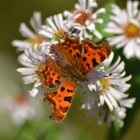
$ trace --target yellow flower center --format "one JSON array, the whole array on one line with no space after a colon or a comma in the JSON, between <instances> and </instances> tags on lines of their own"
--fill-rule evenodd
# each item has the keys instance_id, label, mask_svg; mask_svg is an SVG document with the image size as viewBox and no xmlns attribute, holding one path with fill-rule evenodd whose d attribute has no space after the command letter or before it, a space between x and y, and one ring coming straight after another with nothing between
<instances>
[{"instance_id":1,"label":"yellow flower center","mask_svg":"<svg viewBox=\"0 0 140 140\"><path fill-rule=\"evenodd\" d=\"M45 64L39 64L38 67L37 71L36 69L36 74L37 78L41 80L41 82L43 78L42 75L44 73L45 69Z\"/></svg>"},{"instance_id":2,"label":"yellow flower center","mask_svg":"<svg viewBox=\"0 0 140 140\"><path fill-rule=\"evenodd\" d=\"M127 23L129 24L125 26L124 31L125 35L129 38L134 38L140 36L140 30L136 25L132 23Z\"/></svg>"},{"instance_id":3,"label":"yellow flower center","mask_svg":"<svg viewBox=\"0 0 140 140\"><path fill-rule=\"evenodd\" d=\"M43 72L45 70L45 66L46 65L43 64L39 65L38 70L39 72Z\"/></svg>"},{"instance_id":4,"label":"yellow flower center","mask_svg":"<svg viewBox=\"0 0 140 140\"><path fill-rule=\"evenodd\" d=\"M101 87L102 85L102 90L109 90L110 84L111 86L110 79L108 78L102 78L101 80L100 78Z\"/></svg>"},{"instance_id":5,"label":"yellow flower center","mask_svg":"<svg viewBox=\"0 0 140 140\"><path fill-rule=\"evenodd\" d=\"M90 14L85 11L79 11L75 14L80 16L77 16L76 20L75 18L75 23L78 23L82 25L85 25L86 21L90 20Z\"/></svg>"},{"instance_id":6,"label":"yellow flower center","mask_svg":"<svg viewBox=\"0 0 140 140\"><path fill-rule=\"evenodd\" d=\"M58 32L55 33L55 35L56 39L60 39L64 38L64 30L63 29L59 29Z\"/></svg>"},{"instance_id":7,"label":"yellow flower center","mask_svg":"<svg viewBox=\"0 0 140 140\"><path fill-rule=\"evenodd\" d=\"M29 39L27 40L33 44L41 44L44 40L45 38L44 37L40 35L36 35L36 38L34 39Z\"/></svg>"}]
</instances>

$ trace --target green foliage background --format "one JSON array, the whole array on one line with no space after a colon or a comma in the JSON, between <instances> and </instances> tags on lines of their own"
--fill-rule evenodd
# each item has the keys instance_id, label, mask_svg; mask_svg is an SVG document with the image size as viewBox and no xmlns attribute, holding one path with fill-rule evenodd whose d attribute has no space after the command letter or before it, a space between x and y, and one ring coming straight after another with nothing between
<instances>
[{"instance_id":1,"label":"green foliage background","mask_svg":"<svg viewBox=\"0 0 140 140\"><path fill-rule=\"evenodd\" d=\"M118 53L126 63L126 68L127 74L131 74L134 76L130 82L132 86L129 92L131 96L137 97L137 101L133 109L129 110L127 117L125 120L125 126L119 133L115 132L116 128L108 128L106 124L99 126L96 123L96 117L91 117L87 118L85 115L85 111L79 109L81 104L81 99L80 95L76 95L71 108L67 117L63 123L59 125L55 124L53 121L48 119L50 112L50 106L41 100L40 101L44 106L45 110L45 114L39 119L35 119L29 122L25 122L22 126L18 126L13 123L8 113L4 112L0 110L0 139L3 140L66 140L116 140L114 139L123 140L139 140L140 112L140 75L140 61L134 59L130 60L126 60L122 55L122 50L116 50L116 57ZM16 93L21 92L24 88L20 75L16 72L16 68L19 67L17 60L18 53L17 53L15 48L11 46L11 41L14 39L23 39L18 31L19 25L22 21L29 25L29 20L32 15L34 11L41 11L44 20L48 16L61 12L64 10L68 10L72 9L74 4L78 0L11 0L1 0L0 3L0 98L2 98L6 95L14 96ZM113 1L114 0L97 0L100 7L104 6ZM126 0L116 0L116 3L124 8ZM107 15L103 17L107 21L108 16Z\"/></svg>"}]
</instances>

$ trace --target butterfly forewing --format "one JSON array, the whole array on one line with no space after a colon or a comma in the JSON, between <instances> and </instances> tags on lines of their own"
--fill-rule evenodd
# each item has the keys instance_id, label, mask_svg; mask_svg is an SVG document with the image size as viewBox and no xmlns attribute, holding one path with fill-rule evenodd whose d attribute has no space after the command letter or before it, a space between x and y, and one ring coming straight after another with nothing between
<instances>
[{"instance_id":1,"label":"butterfly forewing","mask_svg":"<svg viewBox=\"0 0 140 140\"><path fill-rule=\"evenodd\" d=\"M83 49L81 45L80 46L80 41L79 37L70 37L70 36L66 34L65 38L63 42L60 42L56 45L54 47L55 52L60 56L61 56L66 59L67 59L73 64L78 61L82 54Z\"/></svg>"},{"instance_id":2,"label":"butterfly forewing","mask_svg":"<svg viewBox=\"0 0 140 140\"><path fill-rule=\"evenodd\" d=\"M111 52L111 48L110 48L108 43L106 41L99 45L93 45L90 41L86 40L85 39L82 43L83 49L84 47L84 52L81 58L80 58L82 70L83 74L85 74L89 72L95 67L105 60L110 54Z\"/></svg>"}]
</instances>

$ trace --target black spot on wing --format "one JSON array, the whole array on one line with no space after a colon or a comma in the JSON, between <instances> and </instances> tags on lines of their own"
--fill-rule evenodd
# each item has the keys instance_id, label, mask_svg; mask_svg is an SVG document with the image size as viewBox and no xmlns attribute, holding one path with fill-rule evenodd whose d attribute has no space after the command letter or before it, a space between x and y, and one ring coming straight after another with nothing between
<instances>
[{"instance_id":1,"label":"black spot on wing","mask_svg":"<svg viewBox=\"0 0 140 140\"><path fill-rule=\"evenodd\" d=\"M71 48L69 52L72 53L72 52Z\"/></svg>"},{"instance_id":2,"label":"black spot on wing","mask_svg":"<svg viewBox=\"0 0 140 140\"><path fill-rule=\"evenodd\" d=\"M94 67L98 65L98 64L95 58L92 59L93 67Z\"/></svg>"},{"instance_id":3,"label":"black spot on wing","mask_svg":"<svg viewBox=\"0 0 140 140\"><path fill-rule=\"evenodd\" d=\"M69 102L70 103L72 99L72 96L67 96L69 97L65 97L64 100L65 101Z\"/></svg>"},{"instance_id":4,"label":"black spot on wing","mask_svg":"<svg viewBox=\"0 0 140 140\"><path fill-rule=\"evenodd\" d=\"M64 87L61 87L60 91L62 92L66 89Z\"/></svg>"},{"instance_id":5,"label":"black spot on wing","mask_svg":"<svg viewBox=\"0 0 140 140\"><path fill-rule=\"evenodd\" d=\"M104 58L106 58L104 54L100 53L99 54L101 62L104 60L106 59Z\"/></svg>"},{"instance_id":6,"label":"black spot on wing","mask_svg":"<svg viewBox=\"0 0 140 140\"><path fill-rule=\"evenodd\" d=\"M90 69L91 68L89 63L86 63L86 66Z\"/></svg>"},{"instance_id":7,"label":"black spot on wing","mask_svg":"<svg viewBox=\"0 0 140 140\"><path fill-rule=\"evenodd\" d=\"M81 57L80 53L77 52L76 55L79 59Z\"/></svg>"},{"instance_id":8,"label":"black spot on wing","mask_svg":"<svg viewBox=\"0 0 140 140\"><path fill-rule=\"evenodd\" d=\"M67 92L70 92L69 88L68 90L67 88Z\"/></svg>"},{"instance_id":9,"label":"black spot on wing","mask_svg":"<svg viewBox=\"0 0 140 140\"><path fill-rule=\"evenodd\" d=\"M86 57L83 57L83 61L86 62L87 58L86 60Z\"/></svg>"},{"instance_id":10,"label":"black spot on wing","mask_svg":"<svg viewBox=\"0 0 140 140\"><path fill-rule=\"evenodd\" d=\"M55 80L56 85L57 84L60 84L60 81L59 80Z\"/></svg>"}]
</instances>

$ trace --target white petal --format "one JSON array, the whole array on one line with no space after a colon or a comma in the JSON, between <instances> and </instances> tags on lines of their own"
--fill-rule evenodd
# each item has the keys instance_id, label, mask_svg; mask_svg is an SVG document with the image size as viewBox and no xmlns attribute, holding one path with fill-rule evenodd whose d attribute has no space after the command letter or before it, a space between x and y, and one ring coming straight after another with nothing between
<instances>
[{"instance_id":1,"label":"white petal","mask_svg":"<svg viewBox=\"0 0 140 140\"><path fill-rule=\"evenodd\" d=\"M123 35L115 37L109 39L111 45L113 45L123 42L125 40L125 36Z\"/></svg>"},{"instance_id":2,"label":"white petal","mask_svg":"<svg viewBox=\"0 0 140 140\"><path fill-rule=\"evenodd\" d=\"M103 63L104 66L109 66L111 63L113 59L114 55L114 53L112 51L109 57L109 58L106 59Z\"/></svg>"},{"instance_id":3,"label":"white petal","mask_svg":"<svg viewBox=\"0 0 140 140\"><path fill-rule=\"evenodd\" d=\"M19 29L22 35L27 38L31 38L34 39L36 37L34 33L27 27L25 23L21 23L20 28Z\"/></svg>"},{"instance_id":4,"label":"white petal","mask_svg":"<svg viewBox=\"0 0 140 140\"><path fill-rule=\"evenodd\" d=\"M112 87L110 87L110 92L112 95L113 96L117 99L119 100L123 98L127 98L128 96L128 94L125 94Z\"/></svg>"},{"instance_id":5,"label":"white petal","mask_svg":"<svg viewBox=\"0 0 140 140\"><path fill-rule=\"evenodd\" d=\"M134 51L135 53L137 58L140 59L140 45L138 46L134 46Z\"/></svg>"},{"instance_id":6,"label":"white petal","mask_svg":"<svg viewBox=\"0 0 140 140\"><path fill-rule=\"evenodd\" d=\"M128 0L127 5L127 11L130 19L131 18L134 16L132 15L133 9L133 5L131 0Z\"/></svg>"},{"instance_id":7,"label":"white petal","mask_svg":"<svg viewBox=\"0 0 140 140\"><path fill-rule=\"evenodd\" d=\"M34 88L30 91L28 91L31 97L34 97L38 94L39 90L35 88Z\"/></svg>"},{"instance_id":8,"label":"white petal","mask_svg":"<svg viewBox=\"0 0 140 140\"><path fill-rule=\"evenodd\" d=\"M23 75L27 75L34 74L35 73L35 69L33 68L18 68L17 71L21 73Z\"/></svg>"},{"instance_id":9,"label":"white petal","mask_svg":"<svg viewBox=\"0 0 140 140\"><path fill-rule=\"evenodd\" d=\"M40 30L39 33L40 34L48 38L53 38L54 37L53 34L48 32L44 30Z\"/></svg>"},{"instance_id":10,"label":"white petal","mask_svg":"<svg viewBox=\"0 0 140 140\"><path fill-rule=\"evenodd\" d=\"M110 28L106 28L105 31L109 33L116 34L122 34L123 32L124 31L120 28L114 28L113 30Z\"/></svg>"},{"instance_id":11,"label":"white petal","mask_svg":"<svg viewBox=\"0 0 140 140\"><path fill-rule=\"evenodd\" d=\"M124 49L123 52L127 59L130 59L133 55L134 57L134 45L135 45L131 40L131 43L130 41Z\"/></svg>"},{"instance_id":12,"label":"white petal","mask_svg":"<svg viewBox=\"0 0 140 140\"><path fill-rule=\"evenodd\" d=\"M118 105L116 101L110 93L111 92L107 93L106 94L108 98L111 102L112 104L115 108L119 106Z\"/></svg>"},{"instance_id":13,"label":"white petal","mask_svg":"<svg viewBox=\"0 0 140 140\"><path fill-rule=\"evenodd\" d=\"M28 84L33 83L37 80L38 80L36 76L37 75L31 75L23 77L23 80L25 84Z\"/></svg>"},{"instance_id":14,"label":"white petal","mask_svg":"<svg viewBox=\"0 0 140 140\"><path fill-rule=\"evenodd\" d=\"M12 43L13 46L17 47L19 51L24 51L26 49L31 47L33 45L27 41L14 40Z\"/></svg>"},{"instance_id":15,"label":"white petal","mask_svg":"<svg viewBox=\"0 0 140 140\"><path fill-rule=\"evenodd\" d=\"M132 99L125 99L120 101L120 105L128 108L132 108L134 103L135 103L136 99L134 98L130 98Z\"/></svg>"},{"instance_id":16,"label":"white petal","mask_svg":"<svg viewBox=\"0 0 140 140\"><path fill-rule=\"evenodd\" d=\"M55 24L53 23L52 18L48 18L47 21L50 27L52 27L53 30L57 32L57 29Z\"/></svg>"},{"instance_id":17,"label":"white petal","mask_svg":"<svg viewBox=\"0 0 140 140\"><path fill-rule=\"evenodd\" d=\"M42 24L41 13L39 12L34 12L33 16L30 21L31 24L35 32L38 32L41 28Z\"/></svg>"},{"instance_id":18,"label":"white petal","mask_svg":"<svg viewBox=\"0 0 140 140\"><path fill-rule=\"evenodd\" d=\"M101 95L99 96L100 100L100 106L103 106L104 104L104 97Z\"/></svg>"},{"instance_id":19,"label":"white petal","mask_svg":"<svg viewBox=\"0 0 140 140\"><path fill-rule=\"evenodd\" d=\"M111 103L108 98L107 98L105 94L104 95L104 99L108 106L111 111L113 111L113 107Z\"/></svg>"}]
</instances>

